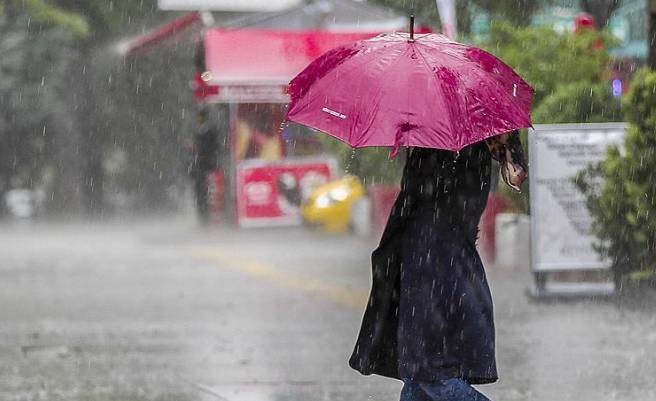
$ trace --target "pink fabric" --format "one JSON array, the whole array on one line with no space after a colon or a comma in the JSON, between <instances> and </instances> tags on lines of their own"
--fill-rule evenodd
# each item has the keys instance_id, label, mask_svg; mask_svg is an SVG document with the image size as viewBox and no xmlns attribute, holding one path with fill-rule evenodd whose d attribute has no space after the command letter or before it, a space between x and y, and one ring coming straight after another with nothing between
<instances>
[{"instance_id":1,"label":"pink fabric","mask_svg":"<svg viewBox=\"0 0 656 401\"><path fill-rule=\"evenodd\" d=\"M287 119L327 133L355 147L378 146L414 146L458 151L471 144L502 133L531 126L530 110L534 91L520 76L496 57L480 49L452 41L440 34L416 35L413 42L406 33L393 33L341 46L327 52L314 61L290 82L289 92L292 97Z\"/></svg>"}]
</instances>

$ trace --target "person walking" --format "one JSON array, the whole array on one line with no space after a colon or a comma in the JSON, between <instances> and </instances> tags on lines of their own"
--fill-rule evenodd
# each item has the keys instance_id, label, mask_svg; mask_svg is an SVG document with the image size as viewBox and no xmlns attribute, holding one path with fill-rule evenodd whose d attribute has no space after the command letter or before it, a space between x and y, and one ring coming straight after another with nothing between
<instances>
[{"instance_id":1,"label":"person walking","mask_svg":"<svg viewBox=\"0 0 656 401\"><path fill-rule=\"evenodd\" d=\"M198 129L194 135L192 150L193 156L190 170L190 174L194 184L194 191L196 202L197 213L201 224L208 224L210 219L209 206L209 176L211 172L220 167L220 157L219 134L214 124L210 121L208 109L201 109L198 114Z\"/></svg>"},{"instance_id":2,"label":"person walking","mask_svg":"<svg viewBox=\"0 0 656 401\"><path fill-rule=\"evenodd\" d=\"M473 388L473 384L491 383L497 380L493 304L484 269L475 245L480 217L486 205L490 184L492 157L501 164L501 176L507 184L518 191L527 174L518 132L514 131L473 144L458 152L424 148L412 148L405 164L400 193L393 208L379 245L372 255L373 284L355 348L349 362L351 367L366 375L375 374L403 380L401 401L484 401L489 399Z\"/></svg>"},{"instance_id":3,"label":"person walking","mask_svg":"<svg viewBox=\"0 0 656 401\"><path fill-rule=\"evenodd\" d=\"M414 34L414 17L410 15L409 33L395 32L339 46L318 57L290 82L288 90L291 99L287 119L333 136L356 148L383 146L392 148L391 158L403 147L410 148L399 193L378 247L372 254L373 284L355 348L348 363L363 374L376 374L404 380L401 401L485 401L485 397L470 385L497 381L493 305L483 266L475 246L478 223L487 201L490 184L492 157L501 163L503 180L517 190L527 175L517 129L531 127L531 107L535 90L503 61L482 49L456 42L440 34Z\"/></svg>"}]
</instances>

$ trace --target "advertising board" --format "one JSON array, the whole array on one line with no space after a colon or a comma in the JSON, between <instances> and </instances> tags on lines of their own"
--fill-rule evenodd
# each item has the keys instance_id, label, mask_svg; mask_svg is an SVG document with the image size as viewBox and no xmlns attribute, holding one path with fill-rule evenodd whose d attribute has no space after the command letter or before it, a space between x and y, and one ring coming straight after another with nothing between
<instances>
[{"instance_id":1,"label":"advertising board","mask_svg":"<svg viewBox=\"0 0 656 401\"><path fill-rule=\"evenodd\" d=\"M583 195L576 186L574 180L578 173L587 166L605 159L609 146L621 146L624 140L627 126L621 123L607 124L581 124L537 125L529 134L532 267L533 272L539 272L604 269L608 267L607 261L602 260L593 247L595 239L591 232L592 221Z\"/></svg>"},{"instance_id":2,"label":"advertising board","mask_svg":"<svg viewBox=\"0 0 656 401\"><path fill-rule=\"evenodd\" d=\"M298 225L302 223L299 207L302 201L308 198L313 189L336 178L336 160L328 158L300 158L296 159L288 159L278 162L266 162L255 160L247 160L238 162L236 176L236 194L237 220L240 227L282 226Z\"/></svg>"}]
</instances>

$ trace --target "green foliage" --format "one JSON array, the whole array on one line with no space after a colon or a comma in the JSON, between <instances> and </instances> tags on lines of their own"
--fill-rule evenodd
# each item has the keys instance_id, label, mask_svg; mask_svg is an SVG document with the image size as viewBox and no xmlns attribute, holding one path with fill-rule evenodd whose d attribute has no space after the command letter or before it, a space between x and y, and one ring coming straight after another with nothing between
<instances>
[{"instance_id":1,"label":"green foliage","mask_svg":"<svg viewBox=\"0 0 656 401\"><path fill-rule=\"evenodd\" d=\"M79 37L84 37L88 35L89 31L89 25L86 19L81 15L50 4L43 0L0 0L0 15L7 13L15 14L22 13L30 15L33 22L49 27L58 27L66 30Z\"/></svg>"},{"instance_id":2,"label":"green foliage","mask_svg":"<svg viewBox=\"0 0 656 401\"><path fill-rule=\"evenodd\" d=\"M142 205L158 206L162 203L169 181L162 165L178 159L174 155L162 160L160 150L175 145L175 141L148 141L153 129L163 126L170 130L173 126L172 119L164 118L155 122L155 113L149 114L148 108L160 106L160 112L171 104L179 106L180 92L187 94L189 89L179 91L179 86L167 82L161 85L171 91L164 96L144 98L145 87L152 85L155 80L153 71L161 72L168 71L169 65L163 66L153 67L150 73L135 70L132 65L125 64L112 43L144 29L148 18L161 18L150 22L155 26L166 16L156 13L156 0L124 1L89 0L51 0L58 6L84 15L92 28L88 37L79 39L74 45L76 51L70 61L71 68L78 78L70 84L75 99L85 99L78 103L73 112L78 135L79 161L81 172L77 190L83 195L83 204L89 213L99 215L112 207L104 202L113 196L121 204L125 198L135 199L142 195ZM124 160L122 150L115 151L113 146L128 132L143 141L138 146L128 148L153 150L139 159L146 167L131 171L132 175L115 175L117 160ZM181 84L186 79L175 80L170 74L169 79ZM122 88L122 94L114 91L113 85ZM137 127L147 127L148 135ZM123 82L130 83L131 87L118 85ZM160 184L155 188L145 182ZM133 75L138 76L138 80L128 79ZM81 74L78 66L85 66ZM127 129L125 123L132 123ZM168 115L177 115L173 111ZM128 162L134 160L128 156Z\"/></svg>"},{"instance_id":3,"label":"green foliage","mask_svg":"<svg viewBox=\"0 0 656 401\"><path fill-rule=\"evenodd\" d=\"M34 20L39 23L62 27L68 30L80 38L88 35L90 30L88 22L83 16L60 8L49 4L42 0L22 0L22 2L27 9ZM15 4L19 1L14 0Z\"/></svg>"},{"instance_id":4,"label":"green foliage","mask_svg":"<svg viewBox=\"0 0 656 401\"><path fill-rule=\"evenodd\" d=\"M63 104L60 83L66 73L67 61L71 54L68 47L72 42L71 33L65 27L41 26L37 23L31 23L32 18L23 7L15 7L5 3L4 14L0 14L0 97L0 200L6 191L13 188L32 188L42 183L53 161L53 132L49 127Z\"/></svg>"},{"instance_id":5,"label":"green foliage","mask_svg":"<svg viewBox=\"0 0 656 401\"><path fill-rule=\"evenodd\" d=\"M142 30L150 18L149 25L156 25L171 16L156 12L156 0L124 1L89 0L0 0L0 142L0 200L7 189L39 187L47 191L50 210L75 210L80 204L82 194L86 195L86 207L102 209L102 194L130 202L130 206L168 206L172 190L185 174L179 137L183 132L180 126L186 105L193 104L185 68L192 56L193 44L185 43L183 47L191 50L175 53L179 57L172 59L170 53L140 58L138 65L111 51L111 42Z\"/></svg>"},{"instance_id":6,"label":"green foliage","mask_svg":"<svg viewBox=\"0 0 656 401\"><path fill-rule=\"evenodd\" d=\"M94 45L100 45L104 41L112 38L117 35L125 35L142 28L143 21L157 12L156 0L123 1L91 0L52 0L50 1L62 9L82 15L83 15L90 27L89 35L86 39ZM42 0L28 0L31 1L44 1Z\"/></svg>"},{"instance_id":7,"label":"green foliage","mask_svg":"<svg viewBox=\"0 0 656 401\"><path fill-rule=\"evenodd\" d=\"M578 186L584 193L594 221L592 230L599 239L597 248L600 253L609 257L617 276L637 271L656 272L656 176L654 172L656 168L656 72L644 68L636 74L632 82L631 90L626 100L626 115L630 128L623 149L611 148L605 161L584 171L577 179Z\"/></svg>"},{"instance_id":8,"label":"green foliage","mask_svg":"<svg viewBox=\"0 0 656 401\"><path fill-rule=\"evenodd\" d=\"M557 87L554 93L546 97L533 112L533 123L570 123L574 122L589 123L617 121L622 121L620 101L613 97L611 86L606 82L593 83L585 82L579 82Z\"/></svg>"},{"instance_id":9,"label":"green foliage","mask_svg":"<svg viewBox=\"0 0 656 401\"><path fill-rule=\"evenodd\" d=\"M533 15L542 8L550 4L553 0L512 0L508 1L490 0L473 0L477 6L486 11L494 17L501 18L516 26L526 26L530 24Z\"/></svg>"},{"instance_id":10,"label":"green foliage","mask_svg":"<svg viewBox=\"0 0 656 401\"><path fill-rule=\"evenodd\" d=\"M598 39L597 34L591 31L577 34L567 32L563 33L558 33L549 27L538 27L518 28L507 23L496 23L491 26L489 38L485 46L487 50L494 54L516 70L536 90L534 105L539 106L543 99L555 92L559 86L577 83L600 83L606 80L609 55L606 50L594 50L595 43Z\"/></svg>"}]
</instances>

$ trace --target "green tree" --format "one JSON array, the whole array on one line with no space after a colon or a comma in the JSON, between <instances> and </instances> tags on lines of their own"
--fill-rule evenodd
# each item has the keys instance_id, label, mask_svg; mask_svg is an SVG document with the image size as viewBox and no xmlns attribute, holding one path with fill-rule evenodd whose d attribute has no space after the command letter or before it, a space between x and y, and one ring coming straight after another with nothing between
<instances>
[{"instance_id":1,"label":"green tree","mask_svg":"<svg viewBox=\"0 0 656 401\"><path fill-rule=\"evenodd\" d=\"M53 2L63 9L70 10L84 16L90 28L87 35L79 36L74 44L75 52L70 62L70 87L74 95L74 113L76 117L81 174L79 178L80 190L84 207L91 214L101 214L106 210L105 197L106 178L104 162L107 155L106 149L112 138L112 122L121 118L113 113L111 98L107 95L108 87L111 83L112 68L121 64L121 58L112 48L113 42L124 35L143 29L145 21L156 12L156 0L129 1L77 0L54 0ZM66 204L65 197L57 197Z\"/></svg>"},{"instance_id":2,"label":"green tree","mask_svg":"<svg viewBox=\"0 0 656 401\"><path fill-rule=\"evenodd\" d=\"M491 26L489 38L483 46L512 67L529 83L536 89L534 101L536 108L548 96L554 93L558 87L571 84L585 82L590 84L603 82L607 79L609 55L605 49L594 50L595 44L598 39L597 33L590 31L577 34L567 32L559 34L549 27L535 27L519 28L507 23L496 23Z\"/></svg>"},{"instance_id":3,"label":"green tree","mask_svg":"<svg viewBox=\"0 0 656 401\"><path fill-rule=\"evenodd\" d=\"M587 123L622 121L621 104L620 100L613 97L611 87L608 82L598 82L594 83L582 81L559 86L554 93L548 96L534 109L532 117L535 123L570 123L574 122Z\"/></svg>"},{"instance_id":4,"label":"green tree","mask_svg":"<svg viewBox=\"0 0 656 401\"><path fill-rule=\"evenodd\" d=\"M0 16L16 16L19 14L29 15L32 23L33 22L42 27L58 27L70 32L79 37L86 36L89 32L89 25L84 17L81 15L51 4L43 0L0 0Z\"/></svg>"},{"instance_id":5,"label":"green tree","mask_svg":"<svg viewBox=\"0 0 656 401\"><path fill-rule=\"evenodd\" d=\"M0 87L0 214L4 205L5 192L13 188L33 188L45 182L53 169L55 141L53 124L62 121L61 83L66 74L67 62L71 55L70 46L75 38L85 34L88 28L85 20L79 15L37 0L22 1L6 0L0 2Z\"/></svg>"},{"instance_id":6,"label":"green tree","mask_svg":"<svg viewBox=\"0 0 656 401\"><path fill-rule=\"evenodd\" d=\"M3 55L0 59L0 101L2 105L0 118L0 193L12 186L44 186L48 191L49 206L53 210L77 210L80 204L93 215L107 210L105 199L119 194L132 200L132 204L158 205L166 203L170 189L184 175L180 138L185 106L192 103L185 64L191 64L191 51L163 52L156 55L126 60L116 50L116 42L171 17L156 11L156 0L110 2L102 0L0 0L0 46ZM179 48L194 48L188 43Z\"/></svg>"},{"instance_id":7,"label":"green tree","mask_svg":"<svg viewBox=\"0 0 656 401\"><path fill-rule=\"evenodd\" d=\"M488 0L472 0L476 5L493 16L498 17L510 22L514 26L524 27L529 25L534 14L542 8L550 4L552 0L514 0L510 1Z\"/></svg>"},{"instance_id":8,"label":"green tree","mask_svg":"<svg viewBox=\"0 0 656 401\"><path fill-rule=\"evenodd\" d=\"M636 273L656 279L656 177L653 173L656 169L656 90L656 72L648 69L643 69L637 73L633 79L630 92L625 101L626 117L630 127L623 149L611 148L605 161L584 171L577 179L577 183L586 196L588 206L593 218L592 230L599 240L596 247L600 254L609 258L618 284L627 274Z\"/></svg>"}]
</instances>

